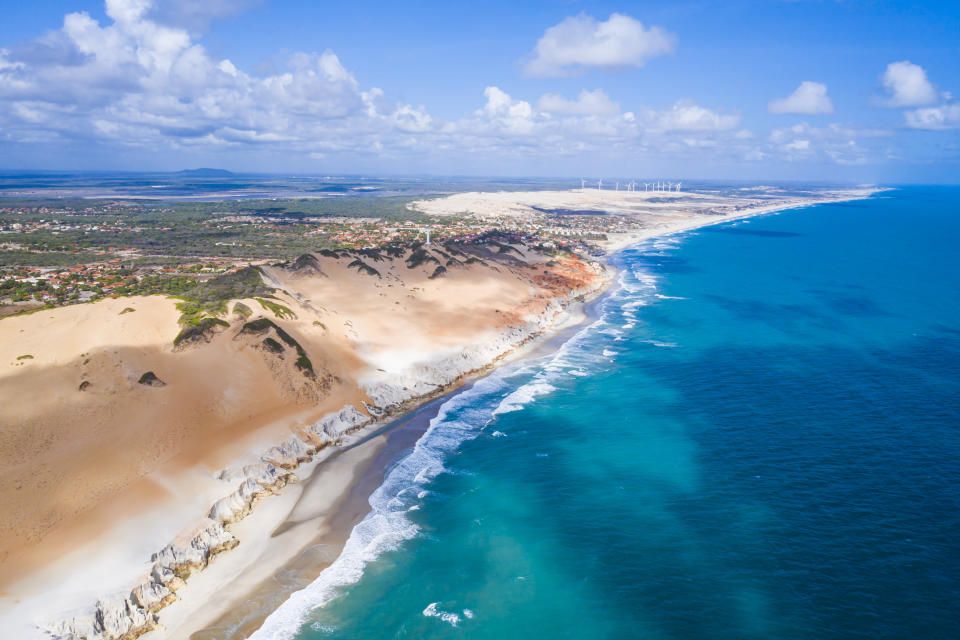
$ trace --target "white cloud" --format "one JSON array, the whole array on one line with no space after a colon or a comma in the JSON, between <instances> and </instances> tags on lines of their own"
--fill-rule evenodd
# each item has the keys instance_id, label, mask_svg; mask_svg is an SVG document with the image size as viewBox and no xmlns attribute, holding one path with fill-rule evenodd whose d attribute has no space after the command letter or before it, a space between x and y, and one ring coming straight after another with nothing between
<instances>
[{"instance_id":1,"label":"white cloud","mask_svg":"<svg viewBox=\"0 0 960 640\"><path fill-rule=\"evenodd\" d=\"M706 108L694 104L688 101L679 101L670 108L666 110L652 114L651 126L660 131L722 131L732 129L738 126L740 119L737 115L721 114Z\"/></svg>"},{"instance_id":2,"label":"white cloud","mask_svg":"<svg viewBox=\"0 0 960 640\"><path fill-rule=\"evenodd\" d=\"M385 135L399 141L402 135L430 130L434 122L422 107L391 103L376 87L365 91L332 51L288 55L286 68L264 77L250 76L227 59L216 59L182 27L163 25L152 16L159 13L152 0L106 0L106 12L112 22L102 25L85 12L66 14L62 28L12 51L0 49L0 124L9 140L35 140L39 131L60 140L97 138L100 143L176 148L206 144L288 145L289 150L313 151L319 146L336 149L365 149ZM203 9L195 0L178 0L180 5L200 7L193 13L212 17L231 10L223 1Z\"/></svg>"},{"instance_id":3,"label":"white cloud","mask_svg":"<svg viewBox=\"0 0 960 640\"><path fill-rule=\"evenodd\" d=\"M881 141L891 136L892 132L885 130L853 128L834 123L824 127L814 127L804 122L788 127L774 129L770 134L766 156L777 156L791 162L825 162L843 165L860 165L875 161L886 153Z\"/></svg>"},{"instance_id":4,"label":"white cloud","mask_svg":"<svg viewBox=\"0 0 960 640\"><path fill-rule=\"evenodd\" d=\"M921 67L908 61L900 61L889 64L881 79L889 94L889 98L885 102L886 106L897 107L912 107L929 105L937 101L937 94L933 86L929 81L925 70Z\"/></svg>"},{"instance_id":5,"label":"white cloud","mask_svg":"<svg viewBox=\"0 0 960 640\"><path fill-rule=\"evenodd\" d=\"M609 116L619 113L620 105L616 102L611 100L607 94L599 88L593 91L582 90L576 100L571 100L556 94L545 94L540 97L537 104L539 111L567 115Z\"/></svg>"},{"instance_id":6,"label":"white cloud","mask_svg":"<svg viewBox=\"0 0 960 640\"><path fill-rule=\"evenodd\" d=\"M825 84L811 81L803 81L791 95L785 98L776 99L768 103L768 112L775 114L805 114L809 115L833 113L834 109L832 102L827 93L827 88Z\"/></svg>"},{"instance_id":7,"label":"white cloud","mask_svg":"<svg viewBox=\"0 0 960 640\"><path fill-rule=\"evenodd\" d=\"M943 130L960 128L960 103L952 103L934 107L922 108L904 112L907 126L914 129Z\"/></svg>"},{"instance_id":8,"label":"white cloud","mask_svg":"<svg viewBox=\"0 0 960 640\"><path fill-rule=\"evenodd\" d=\"M576 75L594 67L608 70L626 67L642 67L648 59L674 52L676 39L672 34L660 27L645 28L642 23L627 15L614 13L604 22L583 14L567 18L558 24L548 28L537 42L533 56L525 66L526 75L541 77L558 77Z\"/></svg>"},{"instance_id":9,"label":"white cloud","mask_svg":"<svg viewBox=\"0 0 960 640\"><path fill-rule=\"evenodd\" d=\"M631 105L630 111L601 89L583 90L576 94L511 95L497 86L486 87L476 109L459 119L440 120L424 107L394 102L380 88L364 86L334 52L294 53L276 61L271 71L259 75L211 53L183 26L161 20L153 0L108 0L108 19L102 24L86 13L68 13L61 28L35 40L0 51L0 153L21 145L46 145L60 153L70 146L108 156L118 147L150 154L166 150L169 159L188 154L226 157L241 165L256 157L291 158L290 165L318 162L341 163L346 158L384 158L410 170L423 165L408 160L473 162L468 157L548 158L566 156L691 160L808 159L852 163L871 154L870 138L883 134L831 126L817 129L804 125L757 137L741 127L740 115L681 100L661 110ZM599 45L588 57L553 59L561 71L642 63L645 57L623 42L621 23L639 25L635 20L615 14L606 23L578 17L589 26L587 41L612 28L611 51ZM956 127L957 111L946 106L908 113L908 124L925 128ZM655 30L640 28L645 37Z\"/></svg>"}]
</instances>

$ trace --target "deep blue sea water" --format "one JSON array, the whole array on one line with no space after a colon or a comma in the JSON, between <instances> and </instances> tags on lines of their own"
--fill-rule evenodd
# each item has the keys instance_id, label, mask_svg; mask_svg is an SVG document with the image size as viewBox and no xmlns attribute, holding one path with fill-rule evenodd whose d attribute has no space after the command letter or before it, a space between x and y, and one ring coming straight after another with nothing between
<instances>
[{"instance_id":1,"label":"deep blue sea water","mask_svg":"<svg viewBox=\"0 0 960 640\"><path fill-rule=\"evenodd\" d=\"M355 531L339 562L275 613L257 636L304 640L405 638L880 639L960 638L960 188L915 188L887 192L867 201L818 206L710 228L649 243L617 256L622 285L599 305L600 319L549 356L498 371L447 402L416 449L398 463L371 501L374 511Z\"/></svg>"}]
</instances>

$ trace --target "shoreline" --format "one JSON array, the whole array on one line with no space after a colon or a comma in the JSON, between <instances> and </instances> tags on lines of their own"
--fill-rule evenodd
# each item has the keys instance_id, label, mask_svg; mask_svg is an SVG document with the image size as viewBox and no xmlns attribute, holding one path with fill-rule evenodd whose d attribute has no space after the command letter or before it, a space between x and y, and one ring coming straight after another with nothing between
<instances>
[{"instance_id":1,"label":"shoreline","mask_svg":"<svg viewBox=\"0 0 960 640\"><path fill-rule=\"evenodd\" d=\"M262 582L253 589L234 595L230 601L245 608L242 612L236 605L208 625L191 625L188 637L192 640L241 640L256 631L267 617L294 592L307 586L327 569L339 555L352 530L369 512L369 498L380 485L391 467L424 433L441 405L466 390L477 380L506 363L495 363L482 372L470 377L469 381L398 418L355 446L359 446L380 435L399 437L410 436L412 425L419 422L418 435L403 448L392 448L385 444L376 459L359 478L357 486L349 490L329 517L330 529L345 527L336 531L339 549L333 557L324 557L320 562L311 548L306 548L287 564L277 568L276 573L294 574L297 578L284 585L276 580ZM534 359L558 348L592 320L597 320L596 310L602 300L614 292L617 286L616 269L610 260L616 253L641 243L709 226L822 204L868 198L868 195L827 201L797 203L786 206L770 206L738 215L720 216L677 228L652 230L645 234L635 234L609 244L603 261L610 274L610 280L591 300L581 305L577 321L558 328L542 340L535 340L531 352L515 354L509 358L510 362ZM329 544L328 536L335 532L328 530L319 544ZM251 604L256 609L251 616Z\"/></svg>"},{"instance_id":2,"label":"shoreline","mask_svg":"<svg viewBox=\"0 0 960 640\"><path fill-rule=\"evenodd\" d=\"M533 358L558 346L593 317L590 313L603 297L615 290L616 270L609 258L629 246L698 228L818 204L865 198L870 195L773 205L733 215L701 216L669 219L665 224L608 241L604 263L608 272L601 284L582 296L570 295L550 321L486 364L462 374L432 392L393 403L365 423L343 431L342 446L332 445L318 451L309 462L297 465L288 473L301 479L267 492L272 494L235 520L226 521L233 544L212 549L209 564L191 576L189 582L176 590L176 600L161 604L160 625L142 632L147 640L188 637L197 640L224 640L248 636L289 594L310 583L342 553L343 547L355 525L370 512L369 498L402 453L416 443L441 405L504 364ZM220 553L234 547L239 539L243 553ZM250 616L251 601L258 603L255 614ZM281 574L288 577L286 584L276 578ZM592 301L585 303L575 301L585 296Z\"/></svg>"},{"instance_id":3,"label":"shoreline","mask_svg":"<svg viewBox=\"0 0 960 640\"><path fill-rule=\"evenodd\" d=\"M475 382L500 368L549 354L577 333L587 322L595 319L594 308L616 288L616 268L609 264L610 279L587 300L570 304L564 311L567 316L563 322L480 371L467 376L460 384L361 435L357 441L331 455L322 464L333 464L339 456L354 451L359 454L352 470L362 467L349 485L343 487L329 510L315 520L305 521L296 525L311 523L317 527L317 534L281 565L254 567L254 570L272 569L262 580L243 589L231 589L235 592L217 607L217 616L207 612L161 631L155 631L141 636L146 640L161 640L187 638L191 640L238 640L247 638L260 627L265 619L294 592L308 586L339 557L351 532L370 512L369 497L380 487L391 468L411 450L426 431L442 405L470 388ZM320 467L303 479L299 486L319 485L325 475ZM217 557L217 562L227 559L230 554ZM223 598L223 592L208 594ZM335 553L329 553L331 545L336 547ZM173 611L175 603L163 611Z\"/></svg>"}]
</instances>

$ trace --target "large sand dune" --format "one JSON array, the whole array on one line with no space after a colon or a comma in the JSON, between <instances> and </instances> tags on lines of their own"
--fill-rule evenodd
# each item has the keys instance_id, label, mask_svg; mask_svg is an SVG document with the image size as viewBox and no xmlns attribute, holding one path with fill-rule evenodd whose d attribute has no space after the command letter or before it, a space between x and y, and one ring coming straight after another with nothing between
<instances>
[{"instance_id":1,"label":"large sand dune","mask_svg":"<svg viewBox=\"0 0 960 640\"><path fill-rule=\"evenodd\" d=\"M179 314L172 300L158 296L117 299L44 311L0 320L0 401L4 408L0 436L0 587L0 622L25 633L37 630L33 624L87 611L100 595L121 592L150 570L149 555L201 521L226 489L216 472L234 463L248 460L294 434L313 444L306 427L346 406L382 412L390 393L410 396L446 383L449 366L438 373L436 381L419 379L432 363L453 361L471 345L510 345L523 322L555 315L556 300L600 286L603 270L576 257L552 258L520 245L506 257L484 250L480 259L467 262L470 252L455 257L440 247L428 247L429 260L412 268L404 256L318 256L300 266L264 267L263 281L277 289L274 301L288 307L297 317L279 318L254 300L241 301L255 313L248 318L229 312L230 327L175 348ZM268 318L301 345L314 370L310 375L296 365L297 353L287 347L277 354L265 347L264 335L242 330L245 323L260 317ZM156 374L152 385L140 382L146 371ZM358 259L379 274L356 267ZM432 278L441 264L447 271ZM395 381L411 380L409 389Z\"/></svg>"}]
</instances>

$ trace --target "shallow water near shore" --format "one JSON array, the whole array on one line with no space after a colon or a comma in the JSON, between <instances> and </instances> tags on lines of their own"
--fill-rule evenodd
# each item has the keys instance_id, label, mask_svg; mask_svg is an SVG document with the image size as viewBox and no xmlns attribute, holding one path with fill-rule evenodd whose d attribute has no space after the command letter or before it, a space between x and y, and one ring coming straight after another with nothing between
<instances>
[{"instance_id":1,"label":"shallow water near shore","mask_svg":"<svg viewBox=\"0 0 960 640\"><path fill-rule=\"evenodd\" d=\"M253 637L310 640L325 638L949 638L960 628L957 531L960 526L960 259L960 188L917 188L883 193L871 200L824 205L726 224L647 243L616 256L622 283L598 305L598 319L547 356L506 366L446 401L417 445L399 456L370 500L372 512L354 529L340 558L313 583L287 600Z\"/></svg>"}]
</instances>

